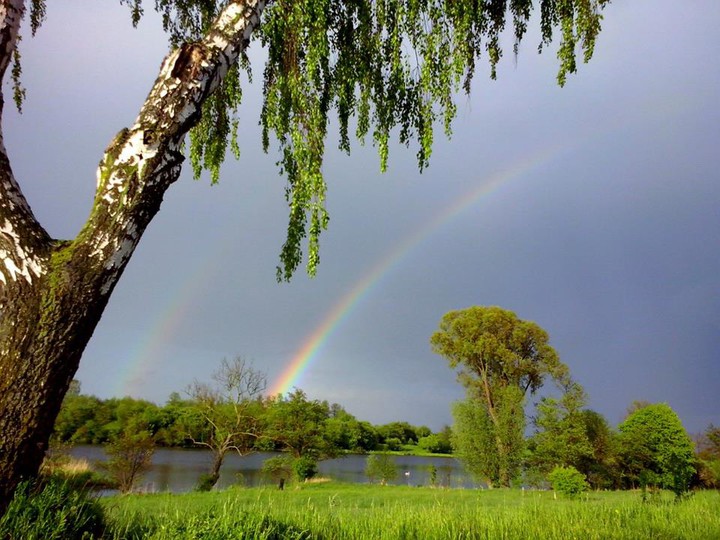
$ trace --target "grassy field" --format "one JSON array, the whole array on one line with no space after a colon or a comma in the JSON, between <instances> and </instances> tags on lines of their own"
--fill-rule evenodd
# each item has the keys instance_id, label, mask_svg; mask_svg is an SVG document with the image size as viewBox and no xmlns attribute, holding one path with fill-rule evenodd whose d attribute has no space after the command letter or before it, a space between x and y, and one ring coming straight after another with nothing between
<instances>
[{"instance_id":1,"label":"grassy field","mask_svg":"<svg viewBox=\"0 0 720 540\"><path fill-rule=\"evenodd\" d=\"M115 538L192 539L453 539L720 539L720 494L716 491L699 493L676 504L670 494L663 494L644 504L639 493L623 492L591 493L577 500L555 499L552 492L508 490L449 490L428 488L327 483L317 483L288 488L284 491L268 488L233 489L218 493L194 493L183 495L157 494L108 498L103 501Z\"/></svg>"}]
</instances>

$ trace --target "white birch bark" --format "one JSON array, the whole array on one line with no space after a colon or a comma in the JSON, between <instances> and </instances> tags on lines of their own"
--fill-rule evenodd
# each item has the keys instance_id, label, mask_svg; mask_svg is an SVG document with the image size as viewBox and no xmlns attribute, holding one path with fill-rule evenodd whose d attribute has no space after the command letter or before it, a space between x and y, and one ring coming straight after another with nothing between
<instances>
[{"instance_id":1,"label":"white birch bark","mask_svg":"<svg viewBox=\"0 0 720 540\"><path fill-rule=\"evenodd\" d=\"M180 148L187 133L198 121L204 101L216 89L240 55L258 24L268 0L239 0L228 3L202 40L181 46L166 57L155 82L133 125L121 131L106 149L97 171L97 190L90 217L76 239L65 241L53 240L36 220L15 178L0 135L0 514L19 480L37 474L59 408L85 348L115 286L149 222L159 210L165 191L178 178L183 160ZM25 6L21 0L0 0L0 78L5 74L12 58ZM4 102L0 93L0 121Z\"/></svg>"}]
</instances>

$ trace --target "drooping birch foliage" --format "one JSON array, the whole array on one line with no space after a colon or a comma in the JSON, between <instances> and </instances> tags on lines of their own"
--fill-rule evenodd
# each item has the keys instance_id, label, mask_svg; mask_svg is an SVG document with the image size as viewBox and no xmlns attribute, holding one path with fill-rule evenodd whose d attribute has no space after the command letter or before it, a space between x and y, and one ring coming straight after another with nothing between
<instances>
[{"instance_id":1,"label":"drooping birch foliage","mask_svg":"<svg viewBox=\"0 0 720 540\"><path fill-rule=\"evenodd\" d=\"M307 271L314 276L319 260L319 237L330 219L325 208L326 180L321 172L329 123L334 116L339 127L339 149L350 152L351 129L361 142L369 135L378 150L381 170L387 168L389 143L393 135L404 145L415 144L420 171L429 164L436 127L440 124L449 137L456 112L455 98L462 92L469 93L479 62L486 61L493 79L504 51L503 36L516 54L533 16L539 21L541 51L559 33L557 82L564 86L568 74L577 71L577 53L587 62L591 58L602 17L600 11L609 0L540 0L538 13L533 14L533 0L270 0L260 27L251 37L267 49L268 59L263 71L264 103L260 116L265 151L276 140L280 151L279 169L287 177L288 228L277 271L278 279L289 280L303 258L303 242L307 238ZM238 156L236 133L240 123L236 113L241 100L240 70L251 70L247 57L243 54L216 91L203 103L203 115L191 132L189 153L196 178L206 168L213 182L218 182L220 167L229 149ZM156 0L154 7L162 16L164 28L175 47L201 39L228 2L201 0ZM45 16L45 0L34 0L31 12L32 31L36 31ZM145 9L142 0L120 0L130 7L133 25L138 23Z\"/></svg>"}]
</instances>

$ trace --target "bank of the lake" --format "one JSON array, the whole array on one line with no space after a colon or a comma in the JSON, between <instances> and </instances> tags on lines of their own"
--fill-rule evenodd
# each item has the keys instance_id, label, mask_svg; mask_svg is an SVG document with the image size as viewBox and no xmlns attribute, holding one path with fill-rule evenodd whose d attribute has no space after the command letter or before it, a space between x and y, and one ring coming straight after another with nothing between
<instances>
[{"instance_id":1,"label":"bank of the lake","mask_svg":"<svg viewBox=\"0 0 720 540\"><path fill-rule=\"evenodd\" d=\"M202 449L158 448L153 455L152 466L137 485L137 490L145 492L164 492L183 493L194 489L200 476L208 472L211 462L211 453ZM423 486L432 484L431 467L435 470L434 484L444 487L477 487L458 461L451 457L405 455L393 455L399 476L390 483L398 485ZM217 488L224 489L238 484L249 487L260 486L271 482L260 473L263 461L280 454L274 453L257 453L242 457L234 453L227 453ZM365 470L367 455L349 454L342 457L319 462L319 476L346 483L366 483ZM91 463L99 463L107 459L102 446L81 446L72 447L71 453L73 457L87 460Z\"/></svg>"},{"instance_id":2,"label":"bank of the lake","mask_svg":"<svg viewBox=\"0 0 720 540\"><path fill-rule=\"evenodd\" d=\"M282 491L268 487L236 488L214 493L135 495L102 499L112 526L113 538L179 539L214 538L376 539L381 540L414 538L423 539L565 539L569 538L634 540L642 538L704 540L720 538L720 496L717 491L699 492L679 503L674 503L671 493L664 494L651 502L643 502L639 492L593 492L577 500L555 499L551 491L457 489L330 483L320 484L301 484Z\"/></svg>"}]
</instances>

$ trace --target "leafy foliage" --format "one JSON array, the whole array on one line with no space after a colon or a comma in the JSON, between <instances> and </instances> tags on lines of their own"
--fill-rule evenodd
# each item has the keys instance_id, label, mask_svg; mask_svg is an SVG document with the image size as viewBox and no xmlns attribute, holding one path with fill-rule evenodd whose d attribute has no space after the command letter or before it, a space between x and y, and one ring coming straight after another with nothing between
<instances>
[{"instance_id":1,"label":"leafy foliage","mask_svg":"<svg viewBox=\"0 0 720 540\"><path fill-rule=\"evenodd\" d=\"M453 405L453 415L454 421L452 442L455 453L461 460L468 471L479 481L486 481L491 485L499 481L500 456L497 450L494 434L494 427L485 408L481 402L468 398Z\"/></svg>"},{"instance_id":2,"label":"leafy foliage","mask_svg":"<svg viewBox=\"0 0 720 540\"><path fill-rule=\"evenodd\" d=\"M419 170L429 165L436 124L441 124L446 135L450 136L457 109L454 99L462 92L469 94L480 59L488 62L491 78L496 78L498 64L503 55L502 35L508 26L513 36L513 52L517 54L533 12L532 0L493 0L488 2L445 0L271 0L265 9L261 29L252 35L268 52L263 74L264 102L260 116L265 151L269 150L271 137L278 141L280 170L287 178L286 198L289 206L287 237L281 250L277 280L289 280L303 259L303 243L307 238L307 272L314 276L319 262L319 237L330 221L325 205L327 187L322 169L328 126L334 114L339 128L339 148L349 153L351 122L361 143L369 134L378 150L381 170L387 167L391 134L406 146L416 141ZM215 93L204 102L201 121L190 131L190 158L196 178L204 168L216 183L228 147L238 156L237 136L238 122L237 110L242 98L240 73L252 74L247 56L242 55ZM568 74L576 72L578 51L587 63L592 56L602 20L601 11L610 0L542 0L539 5L540 52L559 34L557 83L564 86ZM156 0L155 6L173 47L196 41L206 34L228 0ZM45 0L33 0L31 7L31 29L34 34L45 18ZM136 26L144 13L143 0L119 0L129 7L132 24ZM16 84L16 94L21 101L23 89ZM19 82L20 67L18 55L15 70Z\"/></svg>"},{"instance_id":3,"label":"leafy foliage","mask_svg":"<svg viewBox=\"0 0 720 540\"><path fill-rule=\"evenodd\" d=\"M367 457L366 461L365 476L372 482L378 481L381 485L385 485L390 481L394 480L398 475L397 466L394 459L390 454L383 453L373 454Z\"/></svg>"},{"instance_id":4,"label":"leafy foliage","mask_svg":"<svg viewBox=\"0 0 720 540\"><path fill-rule=\"evenodd\" d=\"M303 390L297 389L286 397L280 396L271 403L268 416L268 428L266 432L266 436L277 443L281 450L289 452L295 459L306 456L318 460L334 457L337 453L338 449L332 446L325 436L325 428L329 413L329 408L327 404L316 400L309 400Z\"/></svg>"},{"instance_id":5,"label":"leafy foliage","mask_svg":"<svg viewBox=\"0 0 720 540\"><path fill-rule=\"evenodd\" d=\"M324 205L327 186L321 171L330 110L336 110L340 136L339 148L350 152L350 118L356 118L356 137L363 141L370 131L379 153L381 170L387 167L391 131L396 131L401 144L418 143L417 159L420 171L429 164L436 122L441 122L448 137L456 114L455 95L462 89L469 94L478 59L486 53L493 79L502 53L500 35L506 25L506 1L489 3L434 0L349 0L341 3L330 0L276 0L268 9L260 37L269 52L264 74L265 101L261 116L264 145L267 151L271 132L277 138L281 154L280 165L289 182L286 194L290 209L287 239L281 253L282 266L277 267L277 279L289 279L302 259L301 241L308 236L308 272L313 275L319 262L318 236L327 226L329 218ZM561 26L559 83L564 85L567 74L576 71L575 46L581 44L586 60L591 57L601 18L598 12L606 0L557 1L542 1L541 24L544 44L552 39L553 27ZM531 0L518 0L510 3L516 50L527 28L532 6Z\"/></svg>"},{"instance_id":6,"label":"leafy foliage","mask_svg":"<svg viewBox=\"0 0 720 540\"><path fill-rule=\"evenodd\" d=\"M547 472L557 466L565 466L580 467L582 463L593 457L593 448L589 439L581 408L585 405L587 399L584 391L578 383L574 382L568 384L561 398L543 397L537 407L537 416L535 420L537 431L532 440L533 448L532 462L539 469Z\"/></svg>"},{"instance_id":7,"label":"leafy foliage","mask_svg":"<svg viewBox=\"0 0 720 540\"><path fill-rule=\"evenodd\" d=\"M279 485L281 490L286 482L292 477L293 471L293 459L289 456L283 455L267 459L263 463L261 471Z\"/></svg>"},{"instance_id":8,"label":"leafy foliage","mask_svg":"<svg viewBox=\"0 0 720 540\"><path fill-rule=\"evenodd\" d=\"M133 432L131 429L127 429L122 436L105 448L110 459L102 464L110 476L116 483L121 493L126 493L131 491L136 483L150 467L155 449L155 445L150 433L146 431Z\"/></svg>"},{"instance_id":9,"label":"leafy foliage","mask_svg":"<svg viewBox=\"0 0 720 540\"><path fill-rule=\"evenodd\" d=\"M693 445L676 413L666 404L660 403L646 406L635 411L619 425L620 456L624 472L630 481L653 484L672 490L678 497L688 491L691 479L695 471Z\"/></svg>"},{"instance_id":10,"label":"leafy foliage","mask_svg":"<svg viewBox=\"0 0 720 540\"><path fill-rule=\"evenodd\" d=\"M316 459L310 456L307 455L296 458L293 462L293 470L299 480L307 480L316 476L318 472L318 464Z\"/></svg>"},{"instance_id":11,"label":"leafy foliage","mask_svg":"<svg viewBox=\"0 0 720 540\"><path fill-rule=\"evenodd\" d=\"M587 490L589 486L584 475L572 466L565 467L560 466L553 469L550 473L548 477L552 485L554 490L567 496L571 497L575 497Z\"/></svg>"},{"instance_id":12,"label":"leafy foliage","mask_svg":"<svg viewBox=\"0 0 720 540\"><path fill-rule=\"evenodd\" d=\"M720 428L710 424L706 429L704 433L697 438L696 443L696 448L698 460L698 480L702 486L716 488L720 485Z\"/></svg>"},{"instance_id":13,"label":"leafy foliage","mask_svg":"<svg viewBox=\"0 0 720 540\"><path fill-rule=\"evenodd\" d=\"M508 387L500 390L495 401L495 413L497 422L493 421L484 400L470 398L453 404L453 417L455 422L452 433L453 448L467 469L478 481L487 482L489 486L509 486L510 482L519 475L525 446L524 434L525 420L523 405L525 400L517 388Z\"/></svg>"},{"instance_id":14,"label":"leafy foliage","mask_svg":"<svg viewBox=\"0 0 720 540\"><path fill-rule=\"evenodd\" d=\"M591 486L595 489L601 489L616 488L620 486L617 459L617 435L610 427L605 417L598 412L585 408L581 413L582 420L592 451L592 455L583 457L577 467L586 477Z\"/></svg>"},{"instance_id":15,"label":"leafy foliage","mask_svg":"<svg viewBox=\"0 0 720 540\"><path fill-rule=\"evenodd\" d=\"M449 454L452 452L452 447L449 438L445 436L442 434L431 434L421 438L418 442L418 447L425 451L430 453Z\"/></svg>"}]
</instances>

